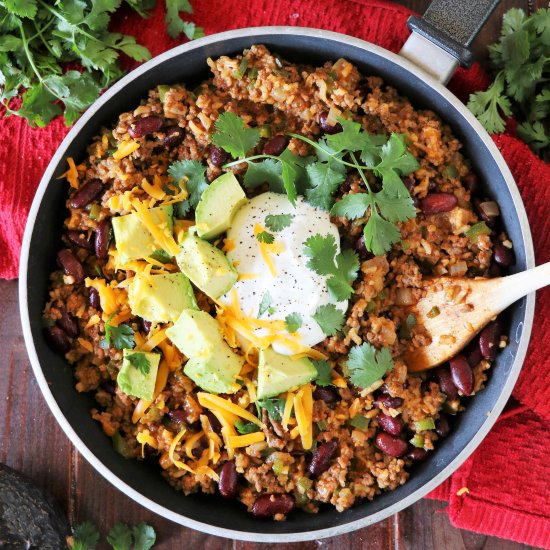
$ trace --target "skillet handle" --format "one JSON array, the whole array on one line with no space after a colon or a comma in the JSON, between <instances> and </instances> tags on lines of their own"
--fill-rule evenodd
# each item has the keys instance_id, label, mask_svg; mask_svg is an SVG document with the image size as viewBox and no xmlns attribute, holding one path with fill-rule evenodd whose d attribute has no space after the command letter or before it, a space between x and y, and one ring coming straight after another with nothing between
<instances>
[{"instance_id":1,"label":"skillet handle","mask_svg":"<svg viewBox=\"0 0 550 550\"><path fill-rule=\"evenodd\" d=\"M500 0L434 0L422 17L412 16L408 19L407 26L413 32L399 54L408 58L443 83L449 80L458 64L469 67L473 59L469 47L480 30L498 4Z\"/></svg>"}]
</instances>

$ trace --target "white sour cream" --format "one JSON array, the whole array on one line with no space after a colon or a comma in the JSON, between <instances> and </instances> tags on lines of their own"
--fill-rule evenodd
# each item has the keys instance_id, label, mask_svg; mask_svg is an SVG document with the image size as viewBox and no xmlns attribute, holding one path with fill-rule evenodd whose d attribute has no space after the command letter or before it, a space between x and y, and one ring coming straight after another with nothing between
<instances>
[{"instance_id":1,"label":"white sour cream","mask_svg":"<svg viewBox=\"0 0 550 550\"><path fill-rule=\"evenodd\" d=\"M262 319L283 320L288 314L299 313L302 319L302 327L298 330L299 338L295 341L310 347L324 340L326 336L312 317L319 306L333 302L338 309L346 311L348 301L336 302L330 299L327 289L325 276L319 275L305 265L309 259L304 253L304 242L312 235L333 235L340 252L340 240L337 227L331 223L328 213L312 206L299 197L294 208L285 195L267 192L253 198L238 211L227 234L228 241L233 248L227 252L228 259L235 265L241 277L234 286L242 309L245 314ZM276 271L274 276L261 255L260 244L255 234L259 227L275 236L275 249L283 249L278 254L269 254ZM293 216L291 225L279 231L272 231L266 227L265 216L270 215L289 214ZM267 291L272 296L271 311L258 315L260 304ZM291 350L275 342L273 346L278 353L291 354ZM231 291L220 298L221 303L231 304ZM263 335L263 329L257 329L258 336Z\"/></svg>"}]
</instances>

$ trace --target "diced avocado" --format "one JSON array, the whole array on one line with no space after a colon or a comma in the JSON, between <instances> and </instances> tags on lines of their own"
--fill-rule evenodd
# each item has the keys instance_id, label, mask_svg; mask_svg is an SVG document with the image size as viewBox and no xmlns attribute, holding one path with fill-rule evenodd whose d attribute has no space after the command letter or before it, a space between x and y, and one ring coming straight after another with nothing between
<instances>
[{"instance_id":1,"label":"diced avocado","mask_svg":"<svg viewBox=\"0 0 550 550\"><path fill-rule=\"evenodd\" d=\"M220 326L217 320L204 311L185 308L173 326L166 329L166 334L182 353L188 357L205 357L211 354L215 348L220 347L224 342Z\"/></svg>"},{"instance_id":2,"label":"diced avocado","mask_svg":"<svg viewBox=\"0 0 550 550\"><path fill-rule=\"evenodd\" d=\"M276 353L271 347L259 351L257 399L262 399L276 396L284 392L292 390L313 380L317 374L317 370L308 358L303 358L294 360L289 356Z\"/></svg>"},{"instance_id":3,"label":"diced avocado","mask_svg":"<svg viewBox=\"0 0 550 550\"><path fill-rule=\"evenodd\" d=\"M246 196L237 179L231 171L223 174L214 180L204 191L196 209L195 219L199 237L206 239L211 239L218 236L229 228L234 216L239 208L247 202Z\"/></svg>"},{"instance_id":4,"label":"diced avocado","mask_svg":"<svg viewBox=\"0 0 550 550\"><path fill-rule=\"evenodd\" d=\"M212 244L192 234L188 233L183 239L180 245L180 252L176 255L176 260L182 272L199 288L210 297L215 299L227 292L237 280L238 274L224 253Z\"/></svg>"},{"instance_id":5,"label":"diced avocado","mask_svg":"<svg viewBox=\"0 0 550 550\"><path fill-rule=\"evenodd\" d=\"M152 275L147 277L136 275L128 289L128 299L132 313L139 316L148 321L155 323L175 322L184 309L198 309L193 289L187 277L180 273Z\"/></svg>"},{"instance_id":6,"label":"diced avocado","mask_svg":"<svg viewBox=\"0 0 550 550\"><path fill-rule=\"evenodd\" d=\"M211 354L205 357L191 357L187 362L184 369L184 373L195 382L198 386L207 391L213 393L233 393L239 389L238 385L235 381L243 365L243 358L232 351L230 347L224 342L214 349Z\"/></svg>"},{"instance_id":7,"label":"diced avocado","mask_svg":"<svg viewBox=\"0 0 550 550\"><path fill-rule=\"evenodd\" d=\"M131 260L144 258L148 256L159 247L150 231L143 225L136 212L128 215L112 217L112 223L119 263L123 264ZM159 225L164 223L168 223L168 227L172 232L173 226L173 209L172 205L167 205L150 209L148 211L155 224Z\"/></svg>"},{"instance_id":8,"label":"diced avocado","mask_svg":"<svg viewBox=\"0 0 550 550\"><path fill-rule=\"evenodd\" d=\"M160 358L160 354L156 353L148 353L127 349L123 349L123 363L117 377L117 382L122 391L128 395L137 397L148 400L153 399L154 390Z\"/></svg>"}]
</instances>

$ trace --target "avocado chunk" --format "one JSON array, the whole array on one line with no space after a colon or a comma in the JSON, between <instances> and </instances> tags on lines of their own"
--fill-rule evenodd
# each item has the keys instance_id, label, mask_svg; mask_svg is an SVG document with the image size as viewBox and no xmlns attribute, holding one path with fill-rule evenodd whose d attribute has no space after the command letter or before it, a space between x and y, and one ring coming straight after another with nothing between
<instances>
[{"instance_id":1,"label":"avocado chunk","mask_svg":"<svg viewBox=\"0 0 550 550\"><path fill-rule=\"evenodd\" d=\"M136 212L128 215L112 217L112 223L119 263L124 264L132 260L144 258L149 256L156 250L160 248L151 233L141 221ZM167 224L171 232L173 228L173 208L171 204L166 206L156 207L148 210L148 211L156 225Z\"/></svg>"},{"instance_id":2,"label":"avocado chunk","mask_svg":"<svg viewBox=\"0 0 550 550\"><path fill-rule=\"evenodd\" d=\"M307 358L303 358L294 360L289 356L276 353L271 347L259 351L257 399L262 399L276 396L284 392L293 390L313 380L317 376L317 371L311 361Z\"/></svg>"},{"instance_id":3,"label":"avocado chunk","mask_svg":"<svg viewBox=\"0 0 550 550\"><path fill-rule=\"evenodd\" d=\"M201 290L211 298L216 299L228 291L237 280L237 272L224 253L215 246L193 234L187 233L180 245L180 251L176 257L177 263L183 273Z\"/></svg>"},{"instance_id":4,"label":"avocado chunk","mask_svg":"<svg viewBox=\"0 0 550 550\"><path fill-rule=\"evenodd\" d=\"M170 274L165 274L145 276L136 275L128 288L128 298L131 310L133 314L153 323L160 323L175 322L184 309L198 309L193 289L187 277L179 272Z\"/></svg>"},{"instance_id":5,"label":"avocado chunk","mask_svg":"<svg viewBox=\"0 0 550 550\"><path fill-rule=\"evenodd\" d=\"M117 377L117 382L122 391L128 395L138 397L147 400L153 400L154 390L160 358L160 354L156 353L148 353L127 349L123 349L123 363Z\"/></svg>"},{"instance_id":6,"label":"avocado chunk","mask_svg":"<svg viewBox=\"0 0 550 550\"><path fill-rule=\"evenodd\" d=\"M239 385L235 381L243 365L243 358L235 353L225 342L221 342L207 357L191 357L187 362L184 368L184 373L201 388L212 393L233 393L239 389Z\"/></svg>"},{"instance_id":7,"label":"avocado chunk","mask_svg":"<svg viewBox=\"0 0 550 550\"><path fill-rule=\"evenodd\" d=\"M206 239L212 239L220 235L229 228L234 216L239 208L247 202L247 198L236 177L231 171L223 174L214 180L205 190L196 208L195 219L199 237Z\"/></svg>"},{"instance_id":8,"label":"avocado chunk","mask_svg":"<svg viewBox=\"0 0 550 550\"><path fill-rule=\"evenodd\" d=\"M217 320L204 311L185 308L173 326L166 329L166 334L182 353L188 357L208 357L216 348L221 346L224 342L220 326Z\"/></svg>"}]
</instances>

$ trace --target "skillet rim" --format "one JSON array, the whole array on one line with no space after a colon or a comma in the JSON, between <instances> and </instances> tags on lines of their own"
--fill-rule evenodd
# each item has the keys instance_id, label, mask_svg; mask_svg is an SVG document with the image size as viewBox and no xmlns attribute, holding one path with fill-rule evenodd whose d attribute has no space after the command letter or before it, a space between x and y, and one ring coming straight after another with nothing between
<instances>
[{"instance_id":1,"label":"skillet rim","mask_svg":"<svg viewBox=\"0 0 550 550\"><path fill-rule=\"evenodd\" d=\"M382 57L422 79L456 108L487 148L507 184L518 220L525 248L526 268L534 267L535 262L532 238L525 208L511 172L495 144L481 125L460 100L434 78L406 59L375 44L341 33L305 27L283 26L262 26L237 29L215 34L178 46L159 55L130 72L106 91L82 116L68 133L52 158L41 180L32 203L25 229L22 245L19 276L19 297L20 313L25 344L33 370L41 391L52 413L62 429L85 459L109 482L133 500L157 514L179 524L208 534L241 540L259 542L296 542L331 537L357 530L382 520L412 504L424 496L452 474L471 454L482 441L497 420L511 393L518 377L527 351L533 323L535 299L535 293L526 296L522 331L515 358L496 402L476 434L456 457L431 480L396 503L367 517L325 529L289 533L241 531L219 527L192 519L170 510L146 497L123 481L104 465L84 443L62 413L54 397L42 370L32 335L27 301L29 251L36 217L55 170L69 146L95 112L112 99L135 79L169 59L210 44L237 38L251 37L276 34L295 35L326 41L333 41L352 46Z\"/></svg>"}]
</instances>

